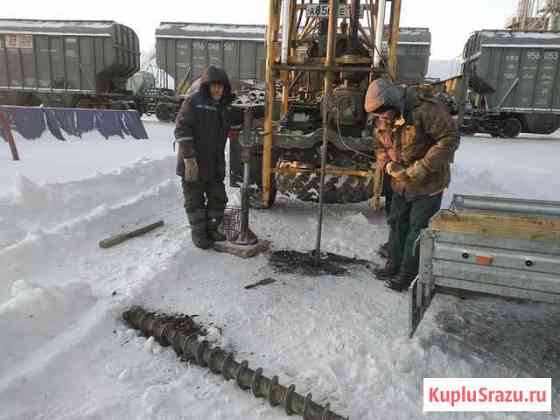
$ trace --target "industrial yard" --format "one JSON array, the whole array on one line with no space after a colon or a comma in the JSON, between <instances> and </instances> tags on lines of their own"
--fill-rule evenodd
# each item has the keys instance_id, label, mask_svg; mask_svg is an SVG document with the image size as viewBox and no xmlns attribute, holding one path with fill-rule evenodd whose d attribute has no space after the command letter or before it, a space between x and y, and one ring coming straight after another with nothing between
<instances>
[{"instance_id":1,"label":"industrial yard","mask_svg":"<svg viewBox=\"0 0 560 420\"><path fill-rule=\"evenodd\" d=\"M291 416L305 420L449 419L458 420L560 420L560 176L560 0L512 0L449 2L444 11L436 0L421 3L404 0L210 0L194 8L171 0L164 10L141 9L101 0L94 10L71 11L69 0L60 0L50 8L24 0L0 18L0 331L0 420L207 420L278 420Z\"/></svg>"},{"instance_id":2,"label":"industrial yard","mask_svg":"<svg viewBox=\"0 0 560 420\"><path fill-rule=\"evenodd\" d=\"M169 144L167 124L146 122L150 140L91 139L63 143L51 138L32 143L20 141L23 161L1 166L2 194L0 210L2 286L0 290L3 357L0 366L0 419L58 418L219 419L283 419L286 415L199 367L181 365L172 350L139 336L120 321L120 313L133 303L168 312L187 311L209 328L209 340L249 361L251 366L264 368L264 375L277 374L283 383L295 383L297 392L312 392L316 400L353 419L410 419L423 418L419 382L423 376L552 377L556 393L559 368L557 331L560 320L560 311L550 305L440 296L430 308L414 339L407 339L406 295L391 293L364 268L357 268L348 275L309 278L274 273L263 256L252 262L196 249L188 240L178 183L167 175L174 158ZM492 141L488 136L465 138L454 169L455 180L449 192L490 194L548 200L556 198L560 180L548 176L555 169L560 143L555 137ZM329 251L381 262L375 251L387 232L385 221L364 204L328 207L325 224L325 246ZM314 206L280 197L274 209L251 213L254 231L273 242L273 249L310 250L314 244ZM98 249L97 242L113 233L164 217L166 225L160 230L108 250ZM553 400L552 414L476 414L476 419L556 419L560 414L558 400ZM79 161L57 157L57 168L44 177L49 160L70 146L80 157ZM268 277L276 278L276 283L247 291L243 287ZM445 418L474 418L456 413ZM0 151L2 160L10 156L5 148ZM231 189L231 200L236 200L236 189Z\"/></svg>"}]
</instances>

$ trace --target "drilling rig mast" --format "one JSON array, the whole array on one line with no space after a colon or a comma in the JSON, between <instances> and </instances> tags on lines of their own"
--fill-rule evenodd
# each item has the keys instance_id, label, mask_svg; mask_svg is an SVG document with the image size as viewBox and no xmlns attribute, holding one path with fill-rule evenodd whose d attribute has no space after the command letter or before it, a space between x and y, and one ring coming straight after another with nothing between
<instances>
[{"instance_id":1,"label":"drilling rig mast","mask_svg":"<svg viewBox=\"0 0 560 420\"><path fill-rule=\"evenodd\" d=\"M560 0L519 0L517 14L506 21L506 29L517 31L560 31Z\"/></svg>"}]
</instances>

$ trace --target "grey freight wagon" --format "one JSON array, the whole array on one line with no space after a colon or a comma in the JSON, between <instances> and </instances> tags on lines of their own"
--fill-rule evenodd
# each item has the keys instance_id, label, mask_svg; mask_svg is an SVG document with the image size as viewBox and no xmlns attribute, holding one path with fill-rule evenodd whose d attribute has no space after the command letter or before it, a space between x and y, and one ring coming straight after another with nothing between
<instances>
[{"instance_id":1,"label":"grey freight wagon","mask_svg":"<svg viewBox=\"0 0 560 420\"><path fill-rule=\"evenodd\" d=\"M139 62L140 50L138 37L133 30L126 26L112 21L72 21L0 19L0 104L25 105L84 106L111 107L111 94L125 92L127 79L139 70Z\"/></svg>"},{"instance_id":2,"label":"grey freight wagon","mask_svg":"<svg viewBox=\"0 0 560 420\"><path fill-rule=\"evenodd\" d=\"M164 72L164 77L158 80L163 88L177 88L185 78L192 80L196 79L205 67L212 64L224 68L232 80L264 81L266 25L251 25L183 23L162 22L156 31L156 66ZM430 55L431 35L428 28L402 27L400 31L400 37L397 50L397 76L399 81L410 83L422 83L427 73Z\"/></svg>"},{"instance_id":3,"label":"grey freight wagon","mask_svg":"<svg viewBox=\"0 0 560 420\"><path fill-rule=\"evenodd\" d=\"M523 32L499 30L482 30L472 34L466 44L464 51L463 77L467 77L472 91L470 97L472 107L471 132L487 132L496 136L514 137L521 132L544 134L549 134L560 128L560 75L559 71L560 43L560 32Z\"/></svg>"},{"instance_id":4,"label":"grey freight wagon","mask_svg":"<svg viewBox=\"0 0 560 420\"><path fill-rule=\"evenodd\" d=\"M431 45L431 34L429 28L400 27L399 41L397 47L397 80L404 83L411 84L423 83L428 71Z\"/></svg>"},{"instance_id":5,"label":"grey freight wagon","mask_svg":"<svg viewBox=\"0 0 560 420\"><path fill-rule=\"evenodd\" d=\"M177 87L185 78L192 80L196 79L208 65L214 65L224 68L232 80L264 80L266 26L262 25L246 25L224 24L194 23L162 22L156 30L156 61L158 68L164 71L165 75L161 84L163 88Z\"/></svg>"}]
</instances>

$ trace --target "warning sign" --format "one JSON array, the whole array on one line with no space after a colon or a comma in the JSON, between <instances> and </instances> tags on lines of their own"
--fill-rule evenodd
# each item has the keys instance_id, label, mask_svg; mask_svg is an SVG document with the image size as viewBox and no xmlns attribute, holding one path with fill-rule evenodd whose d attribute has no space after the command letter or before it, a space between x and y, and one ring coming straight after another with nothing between
<instances>
[{"instance_id":1,"label":"warning sign","mask_svg":"<svg viewBox=\"0 0 560 420\"><path fill-rule=\"evenodd\" d=\"M5 38L6 48L33 49L33 36L29 34L6 34Z\"/></svg>"}]
</instances>

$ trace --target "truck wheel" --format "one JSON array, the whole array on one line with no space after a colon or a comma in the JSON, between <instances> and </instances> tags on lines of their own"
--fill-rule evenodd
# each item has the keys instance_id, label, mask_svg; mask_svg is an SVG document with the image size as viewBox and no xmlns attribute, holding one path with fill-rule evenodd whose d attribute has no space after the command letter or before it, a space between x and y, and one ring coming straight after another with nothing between
<instances>
[{"instance_id":1,"label":"truck wheel","mask_svg":"<svg viewBox=\"0 0 560 420\"><path fill-rule=\"evenodd\" d=\"M325 178L324 202L328 204L342 203L352 203L365 201L371 198L373 194L373 178L368 178L352 176L337 176L327 175ZM299 172L294 174L276 174L276 183L279 192L296 198L303 201L308 201L319 202L320 176L317 174L305 172Z\"/></svg>"},{"instance_id":2,"label":"truck wheel","mask_svg":"<svg viewBox=\"0 0 560 420\"><path fill-rule=\"evenodd\" d=\"M513 138L517 137L520 133L522 128L521 122L516 118L511 117L503 121L501 130L503 137L508 138Z\"/></svg>"},{"instance_id":3,"label":"truck wheel","mask_svg":"<svg viewBox=\"0 0 560 420\"><path fill-rule=\"evenodd\" d=\"M156 106L155 112L156 116L159 121L167 122L171 121L172 117L172 112L170 106L166 103L161 103Z\"/></svg>"}]
</instances>

